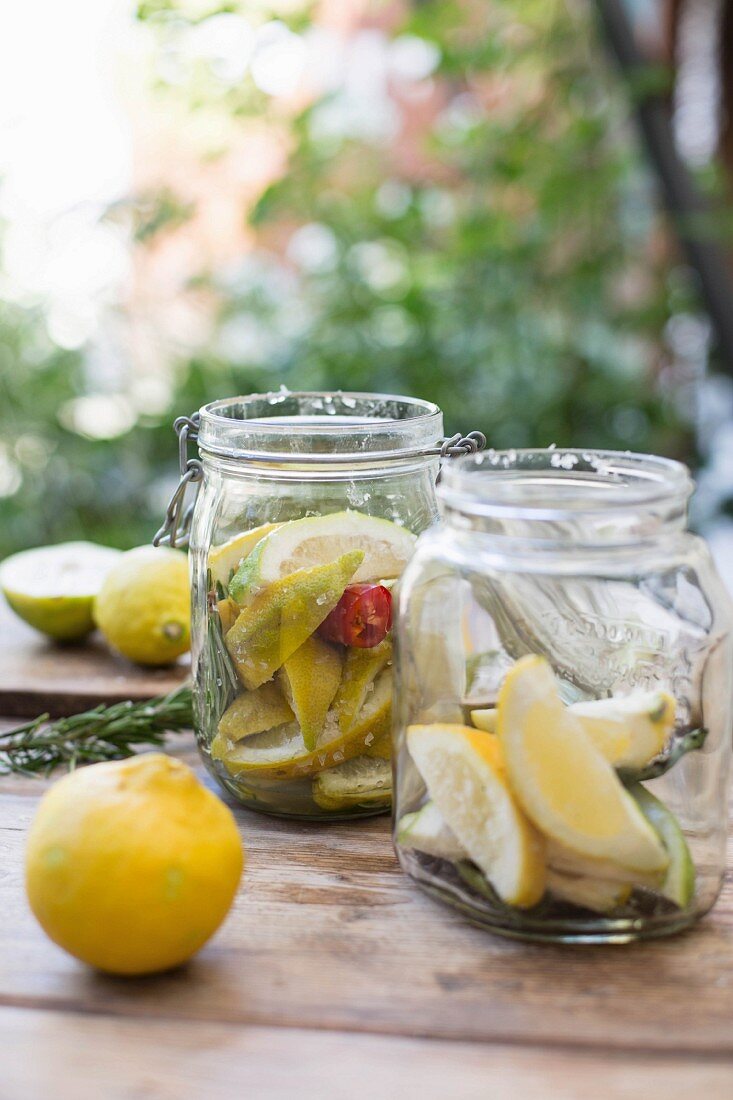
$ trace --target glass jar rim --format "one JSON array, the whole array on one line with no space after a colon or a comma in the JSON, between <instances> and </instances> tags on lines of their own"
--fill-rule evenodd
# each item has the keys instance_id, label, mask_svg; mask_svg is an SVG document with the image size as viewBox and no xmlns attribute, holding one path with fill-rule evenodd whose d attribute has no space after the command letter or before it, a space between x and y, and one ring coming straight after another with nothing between
<instances>
[{"instance_id":1,"label":"glass jar rim","mask_svg":"<svg viewBox=\"0 0 733 1100\"><path fill-rule=\"evenodd\" d=\"M609 510L631 510L685 504L694 489L694 482L686 465L679 461L649 454L598 449L549 447L505 450L489 450L461 458L446 467L438 487L438 497L447 508L470 515L552 520L605 513Z\"/></svg>"},{"instance_id":2,"label":"glass jar rim","mask_svg":"<svg viewBox=\"0 0 733 1100\"><path fill-rule=\"evenodd\" d=\"M201 407L198 440L201 452L222 457L279 462L318 462L369 461L419 456L440 443L442 432L442 412L436 404L417 398L398 395L352 391L291 391L283 390L221 399Z\"/></svg>"}]
</instances>

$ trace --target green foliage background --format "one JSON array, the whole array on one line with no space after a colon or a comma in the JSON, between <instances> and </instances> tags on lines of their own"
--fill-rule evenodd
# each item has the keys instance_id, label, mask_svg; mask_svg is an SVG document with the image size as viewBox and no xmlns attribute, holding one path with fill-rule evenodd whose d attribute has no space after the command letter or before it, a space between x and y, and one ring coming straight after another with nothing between
<instances>
[{"instance_id":1,"label":"green foliage background","mask_svg":"<svg viewBox=\"0 0 733 1100\"><path fill-rule=\"evenodd\" d=\"M261 334L260 351L227 355L225 340L186 357L171 349L177 383L170 408L152 418L142 415L128 433L109 441L88 440L63 426L57 414L64 401L95 390L84 353L57 349L46 333L43 311L0 304L0 399L4 413L5 456L23 479L0 503L0 556L25 546L81 536L124 547L149 540L160 519L165 476L176 477L172 417L218 397L280 387L379 390L429 397L444 407L448 431L482 428L493 446L589 445L648 450L689 458L692 439L664 376L666 356L662 333L671 316L690 307L690 295L659 225L650 179L628 121L628 96L606 64L588 5L558 0L497 0L489 6L429 0L416 5L396 34L410 34L435 44L441 53L437 76L458 98L485 79L501 77L515 87L540 89L509 111L464 111L434 127L425 144L436 174L419 180L402 178L381 147L352 136L325 136L314 122L323 104L314 104L292 121L292 149L287 173L241 215L256 229L260 243L236 274L201 269L194 281L214 299L219 332L245 322ZM273 104L248 78L226 90L199 67L182 86L159 83L154 95L180 98L190 111L222 111L230 118L267 117ZM160 48L172 45L191 23L246 4L215 7L148 0L138 12ZM191 214L173 193L129 199L136 213L137 249L145 249ZM300 224L314 225L329 242L329 262L295 275L271 243ZM309 26L306 9L288 18L296 31Z\"/></svg>"}]
</instances>

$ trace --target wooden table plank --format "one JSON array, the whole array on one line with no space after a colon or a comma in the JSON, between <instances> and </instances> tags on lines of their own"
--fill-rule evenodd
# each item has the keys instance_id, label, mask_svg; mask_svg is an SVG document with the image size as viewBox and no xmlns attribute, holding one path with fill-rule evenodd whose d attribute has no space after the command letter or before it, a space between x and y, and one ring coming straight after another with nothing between
<instances>
[{"instance_id":1,"label":"wooden table plank","mask_svg":"<svg viewBox=\"0 0 733 1100\"><path fill-rule=\"evenodd\" d=\"M216 1023L149 1021L50 1012L0 1009L1 1094L4 1100L33 1100L52 1096L57 1100L128 1100L135 1096L152 1100L188 1100L192 1097L220 1100L243 1096L259 1100L324 1100L409 1100L418 1096L423 1100L518 1100L582 1100L600 1095L606 1100L664 1096L666 1100L687 1100L692 1094L704 1095L707 1100L728 1100L733 1091L733 1067L723 1062L696 1058L623 1055L611 1053L420 1040L332 1032L236 1026Z\"/></svg>"},{"instance_id":2,"label":"wooden table plank","mask_svg":"<svg viewBox=\"0 0 733 1100\"><path fill-rule=\"evenodd\" d=\"M111 652L97 633L80 645L56 645L31 628L13 615L0 595L0 711L4 716L33 717L45 711L55 716L71 714L95 705L129 699L144 699L171 691L186 679L190 670L188 656L170 668L147 669L136 666Z\"/></svg>"},{"instance_id":3,"label":"wooden table plank","mask_svg":"<svg viewBox=\"0 0 733 1100\"><path fill-rule=\"evenodd\" d=\"M733 1057L733 885L729 878L721 904L695 930L674 938L625 947L594 948L528 945L501 940L467 924L459 915L423 896L398 869L384 818L324 827L282 822L238 809L237 817L249 853L244 883L228 920L216 938L189 967L157 978L132 981L96 975L65 955L45 938L28 911L23 893L22 854L25 831L36 803L34 780L22 781L11 795L4 780L0 810L0 1004L36 1008L64 1008L117 1015L297 1028L336 1029L392 1035L581 1047Z\"/></svg>"}]
</instances>

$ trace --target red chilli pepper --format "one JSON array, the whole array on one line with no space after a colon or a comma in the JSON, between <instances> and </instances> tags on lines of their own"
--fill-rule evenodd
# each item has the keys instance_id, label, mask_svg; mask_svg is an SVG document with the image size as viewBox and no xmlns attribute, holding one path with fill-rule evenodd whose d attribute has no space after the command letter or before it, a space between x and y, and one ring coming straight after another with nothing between
<instances>
[{"instance_id":1,"label":"red chilli pepper","mask_svg":"<svg viewBox=\"0 0 733 1100\"><path fill-rule=\"evenodd\" d=\"M317 632L327 640L358 648L372 648L384 640L392 625L392 593L383 585L363 583L347 586L339 602L321 624Z\"/></svg>"}]
</instances>

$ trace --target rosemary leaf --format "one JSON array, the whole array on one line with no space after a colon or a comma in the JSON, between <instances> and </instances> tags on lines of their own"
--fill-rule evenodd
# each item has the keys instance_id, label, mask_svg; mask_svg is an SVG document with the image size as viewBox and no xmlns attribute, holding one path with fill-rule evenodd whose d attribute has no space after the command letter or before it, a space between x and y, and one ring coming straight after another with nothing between
<instances>
[{"instance_id":1,"label":"rosemary leaf","mask_svg":"<svg viewBox=\"0 0 733 1100\"><path fill-rule=\"evenodd\" d=\"M50 721L48 713L14 728L0 733L0 775L14 774L47 776L57 767L64 765L71 769L83 764L120 759L131 755L140 747L163 747L167 734L190 728L193 724L191 687L185 684L167 695L140 702L125 701L108 706L100 705L82 713Z\"/></svg>"}]
</instances>

